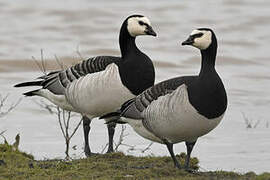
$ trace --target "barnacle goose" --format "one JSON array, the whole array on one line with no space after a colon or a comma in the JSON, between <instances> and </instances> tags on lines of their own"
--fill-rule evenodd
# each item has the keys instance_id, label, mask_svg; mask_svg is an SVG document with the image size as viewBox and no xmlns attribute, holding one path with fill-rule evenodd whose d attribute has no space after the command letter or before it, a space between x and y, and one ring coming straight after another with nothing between
<instances>
[{"instance_id":1,"label":"barnacle goose","mask_svg":"<svg viewBox=\"0 0 270 180\"><path fill-rule=\"evenodd\" d=\"M182 43L182 45L191 45L201 50L201 69L199 75L195 76L186 76L178 77L161 82L153 86L134 98L124 103L119 111L107 114L102 116L111 122L126 123L131 125L136 132L143 137L166 145L174 162L175 167L179 168L181 167L174 154L173 148L173 144L180 142L185 141L187 150L187 156L184 167L185 169L189 169L190 154L198 138L208 133L218 125L223 117L227 107L227 98L223 83L215 69L215 65L217 49L217 40L214 33L211 29L201 28L193 31L187 40ZM124 118L113 119L119 115Z\"/></svg>"},{"instance_id":2,"label":"barnacle goose","mask_svg":"<svg viewBox=\"0 0 270 180\"><path fill-rule=\"evenodd\" d=\"M15 87L32 86L42 86L42 88L32 91L24 93L25 96L33 96L35 95L43 97L49 100L56 105L66 110L82 113L83 117L83 121L85 145L85 149L84 149L86 156L90 156L92 154L89 146L88 137L91 121L94 117L98 117L103 114L117 110L125 101L138 95L146 89L150 87L154 84L155 74L153 63L149 57L138 49L135 43L136 36L145 35L157 36L154 31L148 18L141 15L130 15L123 23L120 30L119 41L121 53L122 57L104 56L97 56L81 62L64 70L51 72L44 76L39 77L37 81L26 82L15 85ZM113 152L113 137L116 124L112 123L107 125L108 128L109 140L108 152Z\"/></svg>"}]
</instances>

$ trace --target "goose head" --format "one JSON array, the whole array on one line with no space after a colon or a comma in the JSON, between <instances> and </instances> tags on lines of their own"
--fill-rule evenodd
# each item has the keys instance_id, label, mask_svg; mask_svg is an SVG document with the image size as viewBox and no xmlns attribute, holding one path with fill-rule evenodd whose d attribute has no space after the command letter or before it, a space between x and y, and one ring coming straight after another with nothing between
<instances>
[{"instance_id":1,"label":"goose head","mask_svg":"<svg viewBox=\"0 0 270 180\"><path fill-rule=\"evenodd\" d=\"M182 45L190 45L195 47L201 50L202 51L209 49L209 48L214 46L216 49L217 45L217 42L216 37L213 31L214 30L212 30L208 28L201 28L193 30L188 38L188 39L183 42L182 41Z\"/></svg>"},{"instance_id":2,"label":"goose head","mask_svg":"<svg viewBox=\"0 0 270 180\"><path fill-rule=\"evenodd\" d=\"M128 17L125 22L127 30L130 36L135 37L141 35L148 35L157 36L157 35L153 29L151 25L151 24L150 20L146 17L141 15L132 15Z\"/></svg>"}]
</instances>

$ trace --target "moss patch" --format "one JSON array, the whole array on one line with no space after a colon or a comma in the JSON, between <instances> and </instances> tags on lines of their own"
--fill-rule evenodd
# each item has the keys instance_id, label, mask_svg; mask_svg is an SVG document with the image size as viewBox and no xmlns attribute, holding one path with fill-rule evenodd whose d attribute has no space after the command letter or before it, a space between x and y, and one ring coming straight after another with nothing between
<instances>
[{"instance_id":1,"label":"moss patch","mask_svg":"<svg viewBox=\"0 0 270 180\"><path fill-rule=\"evenodd\" d=\"M141 157L127 156L120 152L116 153L95 156L88 158L75 160L68 162L61 160L57 160L35 161L32 155L27 154L13 149L13 147L7 144L0 144L0 179L63 179L67 180L72 179L145 179L182 179L187 180L208 179L257 179L259 180L270 179L270 173L266 173L259 175L259 176L252 172L241 175L237 173L233 172L218 171L212 172L199 172L192 174L185 171L174 168L173 163L170 157ZM191 158L191 166L194 170L198 169L198 158ZM182 165L186 154L181 154L176 157L181 161Z\"/></svg>"}]
</instances>

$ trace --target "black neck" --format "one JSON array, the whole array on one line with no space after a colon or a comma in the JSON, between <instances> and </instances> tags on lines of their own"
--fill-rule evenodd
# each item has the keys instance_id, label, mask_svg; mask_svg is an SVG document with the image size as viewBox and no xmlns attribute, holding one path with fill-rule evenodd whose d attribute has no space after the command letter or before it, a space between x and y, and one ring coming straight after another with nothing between
<instances>
[{"instance_id":1,"label":"black neck","mask_svg":"<svg viewBox=\"0 0 270 180\"><path fill-rule=\"evenodd\" d=\"M215 45L213 46L201 51L202 59L201 65L201 69L199 77L196 81L191 82L188 90L189 96L189 100L192 105L200 114L209 119L212 119L221 116L225 111L227 107L227 98L225 89L223 84L218 74L215 69L215 63L217 50L217 46Z\"/></svg>"},{"instance_id":2,"label":"black neck","mask_svg":"<svg viewBox=\"0 0 270 180\"><path fill-rule=\"evenodd\" d=\"M152 62L150 58L139 50L136 45L135 42L135 37L132 37L129 33L127 29L127 22L130 17L124 21L124 22L121 28L119 37L119 41L121 53L122 57L118 64L121 80L124 86L128 88L131 93L135 95L139 95L141 93L146 89L152 86L153 86L155 77L154 67ZM134 17L138 16L139 17L143 17L141 16L135 15Z\"/></svg>"},{"instance_id":3,"label":"black neck","mask_svg":"<svg viewBox=\"0 0 270 180\"><path fill-rule=\"evenodd\" d=\"M123 59L129 54L132 52L136 51L140 51L139 50L136 45L135 42L135 37L132 37L129 33L127 29L127 28L126 24L123 24L120 31L119 40L120 47L121 53Z\"/></svg>"},{"instance_id":4,"label":"black neck","mask_svg":"<svg viewBox=\"0 0 270 180\"><path fill-rule=\"evenodd\" d=\"M205 50L201 50L202 61L201 64L201 68L199 76L202 77L205 75L206 75L210 73L216 72L215 69L215 63L216 59L217 47L212 44L212 45Z\"/></svg>"}]
</instances>

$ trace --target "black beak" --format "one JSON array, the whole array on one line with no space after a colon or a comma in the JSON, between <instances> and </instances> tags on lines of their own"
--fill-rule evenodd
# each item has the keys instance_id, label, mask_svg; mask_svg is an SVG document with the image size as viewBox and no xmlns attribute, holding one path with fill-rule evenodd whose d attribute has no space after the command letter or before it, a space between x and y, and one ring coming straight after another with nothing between
<instances>
[{"instance_id":1,"label":"black beak","mask_svg":"<svg viewBox=\"0 0 270 180\"><path fill-rule=\"evenodd\" d=\"M189 36L189 38L183 42L182 41L182 45L192 45L194 42L194 37L193 36Z\"/></svg>"},{"instance_id":2,"label":"black beak","mask_svg":"<svg viewBox=\"0 0 270 180\"><path fill-rule=\"evenodd\" d=\"M147 26L145 32L147 35L157 36L156 32L155 32L151 26Z\"/></svg>"}]
</instances>

